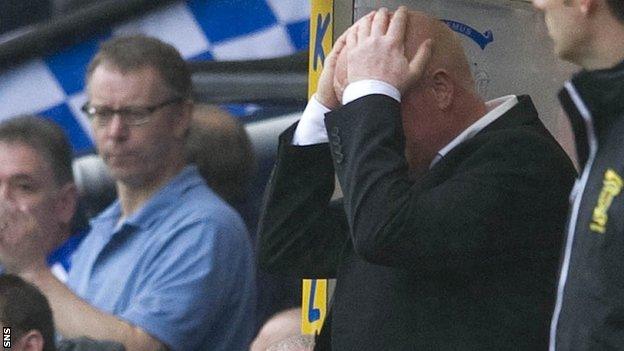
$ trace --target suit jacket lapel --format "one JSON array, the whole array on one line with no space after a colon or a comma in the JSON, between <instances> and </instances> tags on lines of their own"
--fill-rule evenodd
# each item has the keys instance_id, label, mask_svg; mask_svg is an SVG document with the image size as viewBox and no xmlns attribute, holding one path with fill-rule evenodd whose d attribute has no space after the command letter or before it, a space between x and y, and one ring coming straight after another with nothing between
<instances>
[{"instance_id":1,"label":"suit jacket lapel","mask_svg":"<svg viewBox=\"0 0 624 351\"><path fill-rule=\"evenodd\" d=\"M465 141L455 147L446 155L435 164L423 179L423 184L430 184L434 185L443 181L452 176L455 171L456 166L470 153L471 144L471 140L487 133L516 126L525 125L534 125L540 123L537 112L531 98L527 95L518 96L518 103L493 122L488 125L471 139ZM428 181L427 178L433 178Z\"/></svg>"}]
</instances>

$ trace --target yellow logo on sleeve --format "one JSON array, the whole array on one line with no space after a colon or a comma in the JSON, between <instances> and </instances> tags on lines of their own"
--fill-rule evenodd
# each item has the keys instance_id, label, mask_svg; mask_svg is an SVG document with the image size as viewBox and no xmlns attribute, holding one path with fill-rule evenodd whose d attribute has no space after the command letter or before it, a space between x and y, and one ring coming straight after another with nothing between
<instances>
[{"instance_id":1,"label":"yellow logo on sleeve","mask_svg":"<svg viewBox=\"0 0 624 351\"><path fill-rule=\"evenodd\" d=\"M590 229L595 232L603 234L605 232L608 219L607 213L615 197L619 195L624 184L622 179L613 169L608 169L605 173L603 182L603 186L598 198L597 204L592 213L592 221L590 224Z\"/></svg>"}]
</instances>

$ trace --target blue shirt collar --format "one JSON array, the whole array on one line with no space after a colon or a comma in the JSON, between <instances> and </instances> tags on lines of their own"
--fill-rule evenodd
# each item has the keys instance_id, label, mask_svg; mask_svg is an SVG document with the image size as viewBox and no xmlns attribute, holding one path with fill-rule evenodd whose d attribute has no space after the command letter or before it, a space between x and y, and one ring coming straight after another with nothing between
<instances>
[{"instance_id":1,"label":"blue shirt collar","mask_svg":"<svg viewBox=\"0 0 624 351\"><path fill-rule=\"evenodd\" d=\"M115 230L111 232L111 236L126 226L142 228L148 228L156 221L160 219L165 214L160 210L165 210L173 202L178 201L186 191L191 188L200 185L203 179L195 165L187 165L179 174L174 177L154 194L135 212L128 217L121 223L117 223L121 215L121 206L118 199L114 202L98 216L92 220L93 224L104 222L115 227Z\"/></svg>"}]
</instances>

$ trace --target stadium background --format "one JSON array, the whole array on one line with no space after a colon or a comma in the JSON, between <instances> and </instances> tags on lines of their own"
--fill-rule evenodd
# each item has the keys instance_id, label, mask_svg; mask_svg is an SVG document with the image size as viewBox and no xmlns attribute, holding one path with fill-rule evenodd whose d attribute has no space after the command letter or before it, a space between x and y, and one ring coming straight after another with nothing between
<instances>
[{"instance_id":1,"label":"stadium background","mask_svg":"<svg viewBox=\"0 0 624 351\"><path fill-rule=\"evenodd\" d=\"M86 100L84 89L84 76L88 62L95 53L100 42L113 36L135 33L144 33L161 39L175 46L188 61L224 61L261 59L285 56L307 49L309 40L309 20L310 6L308 0L191 0L175 2L108 28L100 28L99 34L43 56L32 58L27 61L0 71L0 120L21 114L30 113L40 114L59 123L69 135L75 153L79 155L94 152L87 119L79 110ZM238 116L244 118L257 109L252 105L228 105L228 110Z\"/></svg>"}]
</instances>

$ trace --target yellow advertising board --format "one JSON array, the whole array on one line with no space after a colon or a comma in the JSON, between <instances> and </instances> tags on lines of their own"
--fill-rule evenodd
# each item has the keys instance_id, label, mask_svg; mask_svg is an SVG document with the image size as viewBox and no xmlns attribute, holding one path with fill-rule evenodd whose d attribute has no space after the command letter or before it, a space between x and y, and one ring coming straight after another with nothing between
<instances>
[{"instance_id":1,"label":"yellow advertising board","mask_svg":"<svg viewBox=\"0 0 624 351\"><path fill-rule=\"evenodd\" d=\"M303 279L302 310L302 321L301 328L302 334L314 335L319 333L327 313L327 303L328 299L327 292L328 279Z\"/></svg>"},{"instance_id":2,"label":"yellow advertising board","mask_svg":"<svg viewBox=\"0 0 624 351\"><path fill-rule=\"evenodd\" d=\"M318 79L322 70L324 59L331 49L333 42L333 0L311 0L310 27L310 40L309 71L308 97L312 96L316 90Z\"/></svg>"},{"instance_id":3,"label":"yellow advertising board","mask_svg":"<svg viewBox=\"0 0 624 351\"><path fill-rule=\"evenodd\" d=\"M323 67L323 63L332 46L333 40L332 36L333 30L333 0L311 0L310 29L309 71L308 98L312 96L316 90L318 80ZM327 313L328 297L328 281L325 279L306 279L301 283L303 284L302 305L302 316L301 330L303 334L309 334L313 335L319 333Z\"/></svg>"}]
</instances>

